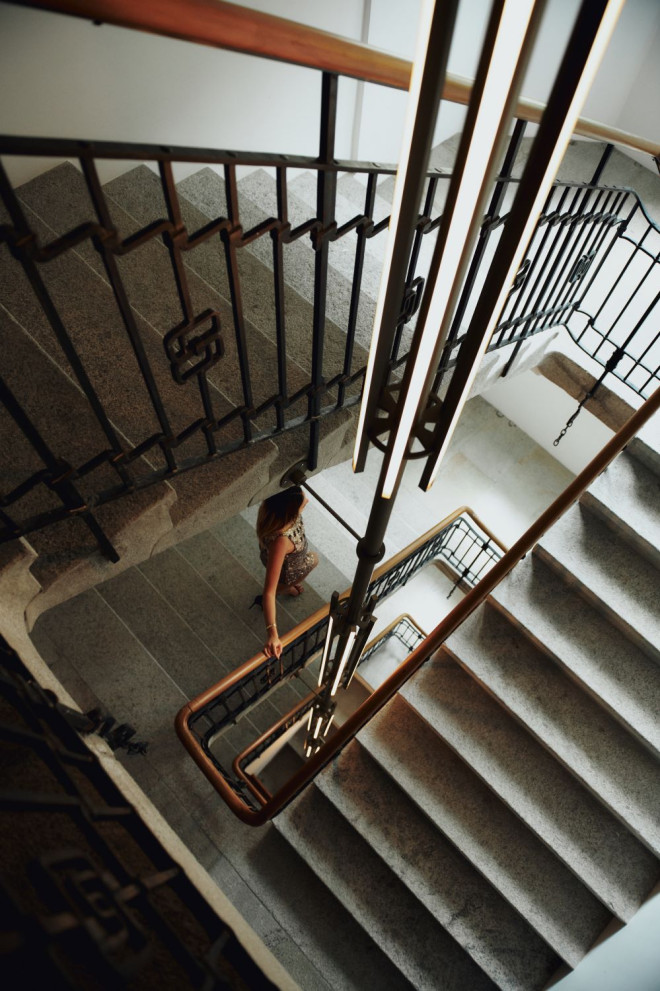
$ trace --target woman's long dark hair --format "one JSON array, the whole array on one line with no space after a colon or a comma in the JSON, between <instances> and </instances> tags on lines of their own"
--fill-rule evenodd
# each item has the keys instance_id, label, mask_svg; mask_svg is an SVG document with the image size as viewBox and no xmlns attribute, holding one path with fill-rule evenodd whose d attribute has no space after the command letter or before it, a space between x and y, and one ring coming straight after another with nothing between
<instances>
[{"instance_id":1,"label":"woman's long dark hair","mask_svg":"<svg viewBox=\"0 0 660 991\"><path fill-rule=\"evenodd\" d=\"M269 537L285 530L295 521L299 513L305 497L302 489L296 485L273 495L262 502L257 519L257 535L261 545Z\"/></svg>"}]
</instances>

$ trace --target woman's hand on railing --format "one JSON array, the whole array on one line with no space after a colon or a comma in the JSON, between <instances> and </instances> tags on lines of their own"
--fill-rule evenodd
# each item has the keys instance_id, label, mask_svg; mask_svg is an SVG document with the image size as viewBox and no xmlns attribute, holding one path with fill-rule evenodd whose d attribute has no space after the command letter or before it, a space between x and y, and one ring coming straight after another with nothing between
<instances>
[{"instance_id":1,"label":"woman's hand on railing","mask_svg":"<svg viewBox=\"0 0 660 991\"><path fill-rule=\"evenodd\" d=\"M268 638L263 648L263 651L266 657L271 657L280 658L282 651L282 644L276 630L268 630Z\"/></svg>"}]
</instances>

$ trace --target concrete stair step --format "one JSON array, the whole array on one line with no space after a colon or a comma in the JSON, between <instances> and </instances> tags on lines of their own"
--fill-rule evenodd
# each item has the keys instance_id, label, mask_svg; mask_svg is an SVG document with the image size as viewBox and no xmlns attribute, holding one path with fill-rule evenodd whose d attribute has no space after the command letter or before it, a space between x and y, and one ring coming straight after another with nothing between
<instances>
[{"instance_id":1,"label":"concrete stair step","mask_svg":"<svg viewBox=\"0 0 660 991\"><path fill-rule=\"evenodd\" d=\"M317 206L317 179L315 173L309 171L299 174L289 185L291 194L289 204L293 226L316 214ZM386 244L387 231L383 230L380 234L366 240L366 245L361 286L361 291L373 301L377 299L379 290ZM331 243L330 264L352 284L357 235L353 232ZM339 227L363 212L351 200L343 196L338 188L336 196L335 213L337 223Z\"/></svg>"},{"instance_id":2,"label":"concrete stair step","mask_svg":"<svg viewBox=\"0 0 660 991\"><path fill-rule=\"evenodd\" d=\"M617 816L623 823L657 855L660 851L660 826L657 815L657 796L660 785L660 766L650 753L644 748L554 664L550 658L532 644L498 611L489 606L471 616L446 644L451 652L474 677Z\"/></svg>"},{"instance_id":3,"label":"concrete stair step","mask_svg":"<svg viewBox=\"0 0 660 991\"><path fill-rule=\"evenodd\" d=\"M358 736L359 742L486 879L567 963L575 967L611 918L609 913L578 880L499 798L488 788L403 699L396 697Z\"/></svg>"},{"instance_id":4,"label":"concrete stair step","mask_svg":"<svg viewBox=\"0 0 660 991\"><path fill-rule=\"evenodd\" d=\"M495 987L451 937L447 935L389 868L320 793L316 788L310 788L279 815L275 823L277 829L297 851L408 980L418 989L483 989Z\"/></svg>"},{"instance_id":5,"label":"concrete stair step","mask_svg":"<svg viewBox=\"0 0 660 991\"><path fill-rule=\"evenodd\" d=\"M135 727L139 739L143 740L159 733L163 725L171 726L173 714L185 703L187 697L160 659L150 654L98 592L93 588L41 615L32 632L33 642L48 664L53 665L64 661L71 665L81 680L119 722L129 722Z\"/></svg>"},{"instance_id":6,"label":"concrete stair step","mask_svg":"<svg viewBox=\"0 0 660 991\"><path fill-rule=\"evenodd\" d=\"M273 277L270 271L255 254L257 242L238 252L243 311L251 333L249 353L262 355L264 359L256 370L259 375L266 369L265 386L273 387L276 364L275 349L277 333L274 317ZM166 214L159 178L145 166L140 166L105 185L105 189L111 200L121 205L133 222L141 226ZM285 285L288 387L291 392L305 383L311 367L311 346L314 308L292 287ZM210 169L203 169L179 185L179 197L184 220L190 233L204 227L209 220L227 214L224 181ZM358 407L346 407L323 417L320 426L319 471L350 456ZM186 254L185 265L206 286L214 289L225 308L229 306L230 293L225 258L217 240L204 242ZM276 453L270 463L268 482L254 497L257 502L279 488L279 481L285 470L308 454L308 430L303 428L280 435L274 442ZM324 344L324 376L330 379L344 368L345 334L329 321L326 325ZM356 344L351 367L353 372L366 363L368 353ZM290 414L307 415L307 402L303 399L291 408ZM361 384L360 380L347 388L347 397L360 395ZM249 213L256 208L246 200L250 222L257 219ZM224 327L232 326L232 318L227 315ZM266 341L253 337L257 331Z\"/></svg>"},{"instance_id":7,"label":"concrete stair step","mask_svg":"<svg viewBox=\"0 0 660 991\"><path fill-rule=\"evenodd\" d=\"M133 444L161 431L108 283L92 268L93 249L86 243L61 255L42 270L49 290L112 423ZM251 493L269 481L268 465L277 454L275 447L266 443L196 469L193 482L185 473L170 483L178 496L171 515L179 534L198 528L217 516L228 502L232 512L237 498L246 501ZM45 242L92 215L79 173L72 167L61 166L20 188L19 193L40 237ZM168 413L171 429L176 433L199 417L201 408L196 385L191 379L184 387L175 383L163 351L162 338L137 312L135 320L159 390ZM17 267L8 268L8 282L4 296L6 308L28 323L34 338L68 375L69 368L42 313ZM204 453L205 447L200 436L194 436L177 448L181 458ZM159 446L153 446L143 458L153 468L166 467ZM216 391L214 410L219 415L230 410L231 404ZM231 425L219 443L237 439L236 425ZM175 535L166 534L165 542L175 540ZM95 334L87 333L90 326L95 328ZM151 293L158 295L152 284Z\"/></svg>"},{"instance_id":8,"label":"concrete stair step","mask_svg":"<svg viewBox=\"0 0 660 991\"><path fill-rule=\"evenodd\" d=\"M581 503L606 523L617 535L621 536L656 567L660 567L660 478L636 458L624 451L590 487L581 498Z\"/></svg>"},{"instance_id":9,"label":"concrete stair step","mask_svg":"<svg viewBox=\"0 0 660 991\"><path fill-rule=\"evenodd\" d=\"M543 987L560 964L560 959L509 905L442 835L403 791L357 743L345 749L317 780L317 787L437 920L498 986L519 990Z\"/></svg>"},{"instance_id":10,"label":"concrete stair step","mask_svg":"<svg viewBox=\"0 0 660 991\"><path fill-rule=\"evenodd\" d=\"M637 839L621 828L621 823L605 808L538 742L460 667L453 655L460 660L469 652L463 643L455 648L452 637L447 652L441 652L401 691L404 697L438 734L497 795L612 912L625 922L632 917L660 875L659 862ZM483 636L491 635L490 626Z\"/></svg>"},{"instance_id":11,"label":"concrete stair step","mask_svg":"<svg viewBox=\"0 0 660 991\"><path fill-rule=\"evenodd\" d=\"M146 758L130 762L130 772L141 776L153 801L204 863L214 881L275 953L300 987L313 991L361 991L371 985L387 991L413 991L411 986L301 858L276 831L271 823L259 829L243 828L190 759L173 732L170 720L153 740Z\"/></svg>"},{"instance_id":12,"label":"concrete stair step","mask_svg":"<svg viewBox=\"0 0 660 991\"><path fill-rule=\"evenodd\" d=\"M312 348L314 263L314 253L305 238L284 246L285 307L287 342L290 352L306 372L311 368ZM250 312L250 319L275 341L275 328L273 310L272 241L267 235L253 241L238 253L245 296L246 313ZM343 367L348 313L346 295L350 298L350 288L332 267L329 274L328 303L324 345L324 377L328 379L341 372ZM225 182L211 169L203 169L181 182L178 187L186 205L186 220L196 225L201 217L204 223L226 214ZM238 182L240 215L243 230L247 231L276 213L273 179L261 170ZM369 338L364 341L357 341L351 367L352 372L365 365L369 343ZM201 253L202 246L192 254Z\"/></svg>"},{"instance_id":13,"label":"concrete stair step","mask_svg":"<svg viewBox=\"0 0 660 991\"><path fill-rule=\"evenodd\" d=\"M629 453L648 468L655 476L660 477L660 417L657 413L630 443L627 448Z\"/></svg>"},{"instance_id":14,"label":"concrete stair step","mask_svg":"<svg viewBox=\"0 0 660 991\"><path fill-rule=\"evenodd\" d=\"M350 242L343 240L330 243L327 297L327 314L332 323L346 333L352 290L352 274ZM276 214L275 201L275 180L263 170L258 170L240 180L238 184L243 226L247 229ZM311 305L314 299L315 254L307 235L285 246L285 279ZM356 340L364 350L368 350L372 334L376 300L367 290L360 301L356 326ZM289 205L292 227L311 219L317 214L315 198L311 207L290 190ZM267 267L272 267L272 250L269 240L262 238L252 243L253 250ZM371 264L366 264L367 285L378 278L371 271Z\"/></svg>"},{"instance_id":15,"label":"concrete stair step","mask_svg":"<svg viewBox=\"0 0 660 991\"><path fill-rule=\"evenodd\" d=\"M571 589L557 572L533 554L519 565L491 594L491 602L539 648L551 655L561 668L599 702L619 722L656 756L660 758L660 667L634 644L599 611L579 596L570 594Z\"/></svg>"},{"instance_id":16,"label":"concrete stair step","mask_svg":"<svg viewBox=\"0 0 660 991\"><path fill-rule=\"evenodd\" d=\"M102 557L96 539L80 516L73 515L46 529L31 531L29 543L38 555L30 570L42 589L27 606L29 622L33 622L39 612L97 582L100 576L112 568L121 569L151 553L152 548L171 530L170 508L175 498L173 490L165 482L97 508L93 514L122 559L115 567ZM54 456L78 468L99 452L108 449L109 443L90 407L77 387L23 329L4 312L0 310L0 345L3 355L3 379ZM6 453L1 466L3 492L9 492L32 475L43 470L44 463L3 406L0 415L0 449ZM33 516L63 506L60 498L43 484L39 484L7 509L18 524ZM111 490L120 482L119 474L106 462L75 483L83 499L97 491Z\"/></svg>"},{"instance_id":17,"label":"concrete stair step","mask_svg":"<svg viewBox=\"0 0 660 991\"><path fill-rule=\"evenodd\" d=\"M657 606L660 583L660 571L651 563L640 557L636 550L584 507L578 504L569 510L540 541L535 550L538 555L580 590L581 594L598 608L628 637L654 659L660 662L660 613Z\"/></svg>"}]
</instances>

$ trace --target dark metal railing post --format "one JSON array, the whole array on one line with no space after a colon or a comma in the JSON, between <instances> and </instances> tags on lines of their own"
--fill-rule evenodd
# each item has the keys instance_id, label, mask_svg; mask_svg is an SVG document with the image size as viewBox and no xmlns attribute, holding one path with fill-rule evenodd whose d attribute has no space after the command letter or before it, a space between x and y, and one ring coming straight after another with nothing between
<instances>
[{"instance_id":1,"label":"dark metal railing post","mask_svg":"<svg viewBox=\"0 0 660 991\"><path fill-rule=\"evenodd\" d=\"M312 235L315 253L313 330L312 353L312 374L311 389L308 402L308 415L310 422L309 448L307 462L310 471L317 469L320 432L321 393L324 384L323 373L323 362L329 256L329 235L335 222L335 211L337 174L334 168L338 81L338 76L328 73L322 75L321 117L319 155L319 163L328 167L319 169L317 183L317 216L322 228Z\"/></svg>"},{"instance_id":2,"label":"dark metal railing post","mask_svg":"<svg viewBox=\"0 0 660 991\"><path fill-rule=\"evenodd\" d=\"M521 146L527 122L523 120L516 121L488 209L486 220L480 231L478 241L468 271L463 289L460 296L448 335L445 353L449 354L453 343L459 334L461 325L493 228L493 222L498 219L502 208L515 162ZM445 369L442 360L432 391L436 393L440 386Z\"/></svg>"},{"instance_id":3,"label":"dark metal railing post","mask_svg":"<svg viewBox=\"0 0 660 991\"><path fill-rule=\"evenodd\" d=\"M236 170L235 165L225 165L225 178L228 218L231 225L231 231L223 231L222 235L224 242L227 271L242 389L244 406L241 412L241 418L245 443L249 443L252 436L252 425L250 419L254 411L254 406L246 331L239 269L236 244L243 232L240 225Z\"/></svg>"},{"instance_id":4,"label":"dark metal railing post","mask_svg":"<svg viewBox=\"0 0 660 991\"><path fill-rule=\"evenodd\" d=\"M284 406L287 396L287 366L285 300L283 242L283 233L289 230L287 192L287 168L277 168L276 175L277 214L280 222L279 228L272 231L274 292L275 315L277 350L277 367L279 400L276 404L277 428L284 429Z\"/></svg>"}]
</instances>

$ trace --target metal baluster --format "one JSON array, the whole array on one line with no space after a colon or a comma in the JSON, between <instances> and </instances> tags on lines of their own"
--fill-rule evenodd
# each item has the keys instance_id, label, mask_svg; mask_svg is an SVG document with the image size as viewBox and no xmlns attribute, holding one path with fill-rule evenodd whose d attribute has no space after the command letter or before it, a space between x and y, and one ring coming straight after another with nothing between
<instances>
[{"instance_id":1,"label":"metal baluster","mask_svg":"<svg viewBox=\"0 0 660 991\"><path fill-rule=\"evenodd\" d=\"M132 487L131 475L123 463L124 449L87 374L83 364L52 300L30 251L30 245L35 237L28 224L21 206L9 181L2 163L0 163L0 193L22 244L18 246L10 243L9 247L16 260L20 263L51 328L60 346L112 449L113 455L110 462L128 488Z\"/></svg>"},{"instance_id":2,"label":"metal baluster","mask_svg":"<svg viewBox=\"0 0 660 991\"><path fill-rule=\"evenodd\" d=\"M82 157L80 161L90 197L100 224L108 233L108 237L94 237L94 244L102 259L122 320L135 355L155 413L164 436L160 443L168 468L172 471L176 471L176 464L171 447L172 433L168 417L125 290L113 249L116 233L102 189L94 161L87 157Z\"/></svg>"},{"instance_id":3,"label":"metal baluster","mask_svg":"<svg viewBox=\"0 0 660 991\"><path fill-rule=\"evenodd\" d=\"M612 239L598 267L592 275L583 292L582 298L586 297L592 285L598 274L602 269L609 255L618 241L625 233L638 208L638 204L635 200L627 217L618 226L616 234ZM625 273L635 253L633 252L625 265L619 277L611 287L601 305L593 316L585 329L579 334L573 337L577 344L581 346L580 342L591 322L595 321L607 304L618 283Z\"/></svg>"},{"instance_id":4,"label":"metal baluster","mask_svg":"<svg viewBox=\"0 0 660 991\"><path fill-rule=\"evenodd\" d=\"M13 419L45 466L47 471L47 477L43 481L61 498L69 516L80 515L96 539L101 551L111 562L119 561L119 555L91 511L82 495L78 491L71 478L73 471L67 462L56 457L28 415L22 407L7 384L0 377L0 399Z\"/></svg>"},{"instance_id":5,"label":"metal baluster","mask_svg":"<svg viewBox=\"0 0 660 991\"><path fill-rule=\"evenodd\" d=\"M190 326L194 321L194 310L190 296L188 281L182 256L181 243L187 239L174 180L171 161L164 161L159 163L161 183L169 220L173 229L163 234L163 240L168 250L184 322ZM205 372L201 371L197 376L206 421L202 426L209 454L213 456L217 451L213 427L215 417L207 379Z\"/></svg>"},{"instance_id":6,"label":"metal baluster","mask_svg":"<svg viewBox=\"0 0 660 991\"><path fill-rule=\"evenodd\" d=\"M492 224L500 214L515 162L519 152L527 125L526 121L516 120L485 219L480 231L478 240L447 338L445 353L449 354L453 344L459 334L462 321L493 230ZM442 360L432 390L436 394L441 385L444 372Z\"/></svg>"},{"instance_id":7,"label":"metal baluster","mask_svg":"<svg viewBox=\"0 0 660 991\"><path fill-rule=\"evenodd\" d=\"M335 134L336 128L338 79L336 75L324 72L322 78L321 117L319 156L319 165L317 184L317 217L322 227L315 236L315 268L311 387L308 400L308 416L310 423L310 432L307 464L310 471L314 471L318 463L318 449L320 437L320 426L321 394L323 383L323 361L329 255L328 233L335 222L335 212L337 173L334 167Z\"/></svg>"},{"instance_id":8,"label":"metal baluster","mask_svg":"<svg viewBox=\"0 0 660 991\"><path fill-rule=\"evenodd\" d=\"M278 389L280 398L276 405L277 429L284 429L284 404L288 396L285 303L283 246L283 234L289 230L287 192L287 175L286 168L277 168L276 176L277 210L281 228L272 230L274 291L277 351Z\"/></svg>"},{"instance_id":9,"label":"metal baluster","mask_svg":"<svg viewBox=\"0 0 660 991\"><path fill-rule=\"evenodd\" d=\"M438 182L438 176L432 176L429 180L422 215L419 219L416 226L406 280L403 293L402 300L405 300L407 295L411 290L416 277L416 271L423 238L432 228L429 222ZM400 345L406 320L401 319L396 328L390 360L392 365L398 360ZM422 218L428 218L427 222L422 226Z\"/></svg>"},{"instance_id":10,"label":"metal baluster","mask_svg":"<svg viewBox=\"0 0 660 991\"><path fill-rule=\"evenodd\" d=\"M249 362L249 356L245 328L238 262L236 254L236 244L240 242L242 231L239 218L238 197L236 177L236 169L234 165L225 165L225 180L228 214L232 227L231 233L223 230L222 234L225 246L228 278L242 386L244 408L240 410L245 442L249 443L252 438L252 426L250 420L254 407Z\"/></svg>"},{"instance_id":11,"label":"metal baluster","mask_svg":"<svg viewBox=\"0 0 660 991\"><path fill-rule=\"evenodd\" d=\"M350 377L353 357L354 344L361 288L368 227L366 223L358 225L353 276L343 371L344 381ZM376 191L377 173L370 173L368 176L364 210L364 216L368 219L369 225L373 229L373 217ZM337 407L342 407L345 401L346 381L339 382Z\"/></svg>"}]
</instances>

